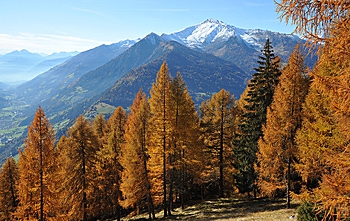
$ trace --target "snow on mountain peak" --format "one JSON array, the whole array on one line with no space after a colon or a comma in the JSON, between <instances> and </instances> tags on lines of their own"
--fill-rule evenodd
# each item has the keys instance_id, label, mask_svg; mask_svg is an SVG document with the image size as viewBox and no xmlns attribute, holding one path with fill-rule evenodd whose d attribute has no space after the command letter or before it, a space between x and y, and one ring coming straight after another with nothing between
<instances>
[{"instance_id":1,"label":"snow on mountain peak","mask_svg":"<svg viewBox=\"0 0 350 221\"><path fill-rule=\"evenodd\" d=\"M221 21L210 18L199 24L189 27L177 32L168 35L163 33L162 38L166 41L176 41L182 44L192 48L203 48L207 45L213 43L213 42L226 41L232 37L236 37L244 42L248 47L252 47L256 50L261 50L265 42L267 37L274 35L282 35L281 33L273 32L267 30L253 29L243 29L232 26L225 23ZM294 36L290 35L292 37Z\"/></svg>"},{"instance_id":2,"label":"snow on mountain peak","mask_svg":"<svg viewBox=\"0 0 350 221\"><path fill-rule=\"evenodd\" d=\"M224 22L212 19L208 19L200 24L193 26L187 28L178 32L168 35L162 35L162 37L168 40L174 40L180 42L193 48L200 48L204 46L217 40L227 40L231 37L235 35L235 34L238 29L233 26L228 25Z\"/></svg>"},{"instance_id":3,"label":"snow on mountain peak","mask_svg":"<svg viewBox=\"0 0 350 221\"><path fill-rule=\"evenodd\" d=\"M209 19L204 22L198 25L191 35L186 38L187 42L189 42L195 45L198 43L202 44L205 43L210 43L218 39L221 39L226 40L235 34L235 30L231 27L222 22L213 20L214 19Z\"/></svg>"}]
</instances>

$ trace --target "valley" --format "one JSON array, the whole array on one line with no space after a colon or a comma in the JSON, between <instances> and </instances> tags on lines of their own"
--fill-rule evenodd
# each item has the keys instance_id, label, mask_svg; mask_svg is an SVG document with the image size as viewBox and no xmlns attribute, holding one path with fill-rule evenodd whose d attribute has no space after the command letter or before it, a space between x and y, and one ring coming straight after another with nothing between
<instances>
[{"instance_id":1,"label":"valley","mask_svg":"<svg viewBox=\"0 0 350 221\"><path fill-rule=\"evenodd\" d=\"M282 62L286 62L295 45L304 41L296 36L278 33L265 30L244 30L214 19L209 19L201 23L170 34L159 35L152 33L139 40L126 40L110 45L102 45L80 53L65 60L32 79L15 87L8 88L4 86L0 86L0 98L3 97L3 101L0 100L0 134L1 138L0 155L0 162L4 162L7 157L15 153L21 146L26 135L25 130L32 120L36 109L40 105L45 111L54 127L58 138L62 135L78 116L82 114L90 119L102 112L107 118L118 105L127 110L140 87L147 93L155 79L156 73L163 61L167 61L172 76L180 72L197 107L204 101L223 88L231 92L238 99L252 75L261 49L267 37L271 39L275 54L281 57ZM316 61L316 57L307 55L306 62L311 68Z\"/></svg>"}]
</instances>

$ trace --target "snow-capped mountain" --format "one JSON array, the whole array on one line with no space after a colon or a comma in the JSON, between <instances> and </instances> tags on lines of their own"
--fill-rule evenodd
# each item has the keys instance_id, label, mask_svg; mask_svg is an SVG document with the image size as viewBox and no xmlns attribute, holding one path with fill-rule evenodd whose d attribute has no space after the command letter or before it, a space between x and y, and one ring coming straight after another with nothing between
<instances>
[{"instance_id":1,"label":"snow-capped mountain","mask_svg":"<svg viewBox=\"0 0 350 221\"><path fill-rule=\"evenodd\" d=\"M275 54L279 56L283 63L287 63L288 59L296 44L301 44L305 43L305 40L301 39L296 35L274 32L269 30L253 29L244 29L236 27L214 19L208 19L201 23L170 34L163 34L162 37L165 41L175 41L190 48L214 55L225 60L232 62L246 72L252 74L256 65L256 61L261 52L261 50L265 44L267 38L269 38L274 50ZM306 64L311 67L312 67L316 60L316 56L306 53Z\"/></svg>"},{"instance_id":2,"label":"snow-capped mountain","mask_svg":"<svg viewBox=\"0 0 350 221\"><path fill-rule=\"evenodd\" d=\"M191 48L202 48L206 45L216 41L226 41L231 37L244 31L243 29L239 29L233 26L227 24L223 22L211 19L207 19L207 20L197 25L186 28L178 32L173 33L168 35L164 34L161 36L166 40L173 40L183 44Z\"/></svg>"},{"instance_id":3,"label":"snow-capped mountain","mask_svg":"<svg viewBox=\"0 0 350 221\"><path fill-rule=\"evenodd\" d=\"M253 48L256 50L260 50L263 46L267 37L272 38L275 34L280 35L284 37L288 37L294 39L299 39L298 36L288 34L284 34L270 31L266 30L254 29L244 29L229 25L221 21L216 20L212 19L208 19L203 22L197 25L191 26L182 30L168 35L163 33L162 37L166 40L173 40L185 45L191 48L196 48L203 49L208 45L214 43L227 41L232 37L237 37L241 40L248 46Z\"/></svg>"}]
</instances>

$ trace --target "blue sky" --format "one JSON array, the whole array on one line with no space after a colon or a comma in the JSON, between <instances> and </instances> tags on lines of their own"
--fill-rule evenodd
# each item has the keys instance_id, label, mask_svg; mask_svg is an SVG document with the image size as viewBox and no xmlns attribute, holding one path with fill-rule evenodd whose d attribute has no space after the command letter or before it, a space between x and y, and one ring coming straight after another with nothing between
<instances>
[{"instance_id":1,"label":"blue sky","mask_svg":"<svg viewBox=\"0 0 350 221\"><path fill-rule=\"evenodd\" d=\"M240 28L258 28L287 33L291 33L294 28L280 21L275 11L276 7L273 0L29 0L0 0L0 54L16 50L26 49L33 52L49 53L63 51L83 51L102 44L111 44L121 40L142 38L151 32L169 34L202 22L209 18L215 19Z\"/></svg>"}]
</instances>

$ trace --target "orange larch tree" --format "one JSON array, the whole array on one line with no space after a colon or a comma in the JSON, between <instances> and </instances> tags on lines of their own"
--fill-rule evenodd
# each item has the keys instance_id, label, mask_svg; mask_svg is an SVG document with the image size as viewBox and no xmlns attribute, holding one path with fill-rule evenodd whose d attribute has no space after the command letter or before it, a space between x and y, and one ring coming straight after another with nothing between
<instances>
[{"instance_id":1,"label":"orange larch tree","mask_svg":"<svg viewBox=\"0 0 350 221\"><path fill-rule=\"evenodd\" d=\"M122 154L120 160L120 162L123 168L122 177L121 190L123 194L122 203L123 207L128 208L130 207L135 209L138 214L141 209L147 205L149 217L149 220L155 219L154 207L151 192L151 184L149 176L148 165L149 155L148 157L149 134L149 130L150 108L145 94L140 90L137 94L130 109L131 111L125 125L125 145L122 146Z\"/></svg>"},{"instance_id":2,"label":"orange larch tree","mask_svg":"<svg viewBox=\"0 0 350 221\"><path fill-rule=\"evenodd\" d=\"M171 88L170 90L171 75L166 63L164 61L157 74L155 83L153 83L150 93L150 99L149 99L151 115L150 122L150 141L149 152L150 158L149 163L150 177L151 181L153 198L156 205L162 202L164 211L164 217L166 217L170 211L167 197L168 185L169 155L171 146L170 141L171 128L170 113L170 104Z\"/></svg>"},{"instance_id":3,"label":"orange larch tree","mask_svg":"<svg viewBox=\"0 0 350 221\"><path fill-rule=\"evenodd\" d=\"M16 210L18 203L18 191L17 186L19 178L19 173L18 168L14 159L15 158L8 158L2 167L0 174L0 219L3 220L11 220L12 216L12 213Z\"/></svg>"},{"instance_id":4,"label":"orange larch tree","mask_svg":"<svg viewBox=\"0 0 350 221\"><path fill-rule=\"evenodd\" d=\"M97 185L96 175L97 153L99 151L100 145L98 141L98 138L95 134L89 122L81 115L76 120L73 126L67 131L67 137L63 136L60 140L59 144L63 162L65 162L64 169L64 183L63 183L66 199L63 199L66 204L67 209L66 214L67 219L72 220L81 220L85 221L95 216L94 210L91 206L97 196L92 193L94 193L94 189Z\"/></svg>"},{"instance_id":5,"label":"orange larch tree","mask_svg":"<svg viewBox=\"0 0 350 221\"><path fill-rule=\"evenodd\" d=\"M97 166L98 175L97 179L99 190L97 191L99 200L96 201L95 207L102 218L107 218L103 216L106 216L114 217L120 220L120 208L119 201L121 198L121 193L120 188L122 167L120 163L120 158L122 147L125 141L124 136L124 125L126 121L126 111L121 108L123 107L117 107L108 120L106 125L107 129L104 136L105 143L101 143L102 148L98 153L98 161ZM104 123L100 120L96 119L101 123L95 123L95 125L101 125L98 127L101 134L103 134L104 128Z\"/></svg>"},{"instance_id":6,"label":"orange larch tree","mask_svg":"<svg viewBox=\"0 0 350 221\"><path fill-rule=\"evenodd\" d=\"M57 154L54 149L55 137L54 131L48 119L45 114L43 109L40 106L37 110L32 123L28 128L28 132L23 151L20 151L19 167L20 175L18 188L19 192L19 205L17 209L16 216L19 218L25 218L41 220L53 220L57 214L55 214L57 211L56 206L58 205L57 201L58 171L56 166Z\"/></svg>"},{"instance_id":7,"label":"orange larch tree","mask_svg":"<svg viewBox=\"0 0 350 221\"><path fill-rule=\"evenodd\" d=\"M169 203L172 204L174 195L180 197L181 205L183 208L185 199L189 197L188 189L194 186L192 180L198 180L200 175L202 146L199 142L199 118L192 99L189 93L186 85L182 78L182 77L179 71L172 81L170 86L171 88L170 106L172 107L170 116L171 128L172 128L170 137L171 141L170 166L171 166L170 175L170 180Z\"/></svg>"},{"instance_id":8,"label":"orange larch tree","mask_svg":"<svg viewBox=\"0 0 350 221\"><path fill-rule=\"evenodd\" d=\"M313 85L319 92L323 96L329 98L330 108L332 116L336 121L336 128L343 137L332 149L331 153L326 153L328 171L322 175L322 181L319 188L314 191L315 195L314 201L317 207L325 213L324 219L330 218L340 220L349 216L350 199L349 195L350 189L350 164L348 160L350 156L350 128L349 124L350 118L349 114L350 108L350 89L349 85L350 79L350 55L349 51L350 43L350 2L347 0L334 1L330 0L321 0L315 1L305 0L301 1L293 0L283 0L277 3L277 11L281 13L281 17L296 24L296 31L308 37L314 44L322 41L322 55L316 70L312 73L314 78ZM330 136L332 140L334 136Z\"/></svg>"},{"instance_id":9,"label":"orange larch tree","mask_svg":"<svg viewBox=\"0 0 350 221\"><path fill-rule=\"evenodd\" d=\"M201 123L201 139L207 149L206 151L209 164L209 168L214 169L211 172L214 179L219 181L219 197L224 197L226 184L225 183L232 173L232 143L234 127L234 118L235 98L227 91L223 89L216 94L213 94L212 98L202 103L200 107ZM231 182L228 182L232 185L233 181L230 178Z\"/></svg>"},{"instance_id":10,"label":"orange larch tree","mask_svg":"<svg viewBox=\"0 0 350 221\"><path fill-rule=\"evenodd\" d=\"M296 158L297 148L294 140L297 131L301 126L301 114L302 108L308 89L308 79L306 75L307 70L304 64L304 58L300 51L299 46L297 46L290 57L287 66L283 69L270 106L268 107L266 124L262 128L263 132L263 136L259 139L257 156L258 160L256 168L259 178L258 185L264 195L275 196L279 190L287 193L287 207L290 207L291 176Z\"/></svg>"}]
</instances>

